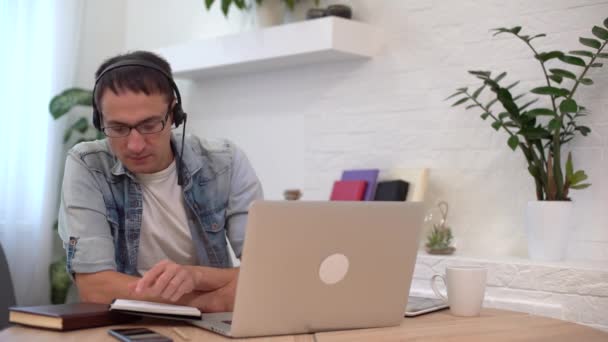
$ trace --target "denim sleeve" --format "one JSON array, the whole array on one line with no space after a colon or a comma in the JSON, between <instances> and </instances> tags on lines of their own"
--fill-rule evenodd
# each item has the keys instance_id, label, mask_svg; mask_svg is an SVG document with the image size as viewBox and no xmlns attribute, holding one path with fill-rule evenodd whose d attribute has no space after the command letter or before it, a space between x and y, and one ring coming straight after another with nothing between
<instances>
[{"instance_id":1,"label":"denim sleeve","mask_svg":"<svg viewBox=\"0 0 608 342\"><path fill-rule=\"evenodd\" d=\"M59 214L59 233L66 251L68 273L73 277L73 273L92 273L107 270L116 270L116 263L114 257L114 245L106 215L107 212L100 187L92 172L77 156L70 152L67 157L62 187L62 193Z\"/></svg>"},{"instance_id":2,"label":"denim sleeve","mask_svg":"<svg viewBox=\"0 0 608 342\"><path fill-rule=\"evenodd\" d=\"M250 205L254 200L263 199L263 192L261 184L244 152L237 147L234 147L233 162L232 172L230 186L230 193L227 211L227 236L233 250L234 250L236 257L240 259L244 240L248 209Z\"/></svg>"}]
</instances>

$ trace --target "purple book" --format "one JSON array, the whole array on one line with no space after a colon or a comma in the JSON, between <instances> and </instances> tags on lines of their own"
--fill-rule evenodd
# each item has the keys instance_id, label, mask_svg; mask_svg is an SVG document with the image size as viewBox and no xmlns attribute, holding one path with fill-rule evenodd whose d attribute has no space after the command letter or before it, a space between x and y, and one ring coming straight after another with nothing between
<instances>
[{"instance_id":1,"label":"purple book","mask_svg":"<svg viewBox=\"0 0 608 342\"><path fill-rule=\"evenodd\" d=\"M341 180L362 180L367 181L367 187L364 198L365 201L370 201L374 200L375 193L376 189L376 184L379 172L379 169L360 169L356 170L347 170L343 171Z\"/></svg>"}]
</instances>

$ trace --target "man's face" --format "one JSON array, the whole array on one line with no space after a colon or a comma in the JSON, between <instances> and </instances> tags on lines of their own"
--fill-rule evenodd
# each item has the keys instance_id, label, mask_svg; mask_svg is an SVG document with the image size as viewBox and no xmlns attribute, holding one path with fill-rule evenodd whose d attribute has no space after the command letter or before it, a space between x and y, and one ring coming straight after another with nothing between
<instances>
[{"instance_id":1,"label":"man's face","mask_svg":"<svg viewBox=\"0 0 608 342\"><path fill-rule=\"evenodd\" d=\"M139 127L144 131L155 125L158 121L167 119L165 126L159 133L143 134L133 127L128 135L123 137L107 137L112 151L128 170L134 173L153 173L163 170L169 166L173 159L173 155L170 145L172 116L166 117L169 107L165 96L157 93L147 95L143 93L135 93L128 90L117 95L110 90L105 90L101 96L102 127L109 129L115 128L124 130L124 126Z\"/></svg>"}]
</instances>

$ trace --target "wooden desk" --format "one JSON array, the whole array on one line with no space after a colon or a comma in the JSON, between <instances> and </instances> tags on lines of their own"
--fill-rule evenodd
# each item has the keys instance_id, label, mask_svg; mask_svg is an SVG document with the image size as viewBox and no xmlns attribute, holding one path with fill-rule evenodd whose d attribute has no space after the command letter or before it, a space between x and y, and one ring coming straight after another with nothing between
<instances>
[{"instance_id":1,"label":"wooden desk","mask_svg":"<svg viewBox=\"0 0 608 342\"><path fill-rule=\"evenodd\" d=\"M247 341L292 342L314 342L371 341L403 341L407 340L424 341L572 341L588 342L599 341L608 341L608 333L588 327L564 321L503 310L484 309L480 317L468 318L451 316L447 310L414 318L406 318L399 327L330 332L307 335L283 336L247 339ZM80 330L64 333L16 326L0 331L0 341L59 341L64 342L117 341L107 334L108 327ZM155 321L145 321L145 324L132 324L123 326L145 326L171 337L177 342L185 341L171 329L176 326L190 337L190 341L238 341L240 340L226 338L199 328L175 322Z\"/></svg>"},{"instance_id":2,"label":"wooden desk","mask_svg":"<svg viewBox=\"0 0 608 342\"><path fill-rule=\"evenodd\" d=\"M565 321L531 315L524 313L492 309L484 309L480 317L469 318L453 316L446 310L412 319L406 318L401 325L397 327L321 333L315 335L317 342L360 341L499 341L558 341L579 342L608 341L608 333L588 327Z\"/></svg>"},{"instance_id":3,"label":"wooden desk","mask_svg":"<svg viewBox=\"0 0 608 342\"><path fill-rule=\"evenodd\" d=\"M188 342L204 341L208 342L223 341L221 342L233 341L272 342L314 342L314 334L305 335L283 336L268 337L244 339L234 339L210 332L206 330L180 322L175 322L151 319L147 319L142 321L124 325L116 326L110 326L88 329L77 330L65 332L59 332L41 329L30 328L22 326L13 326L0 332L0 341L20 342L45 341L70 342L94 342L98 341L117 342L118 340L107 334L107 330L113 327L146 327L166 336L170 337L176 342L181 342L186 341L179 336L172 328L177 327L181 331L189 338Z\"/></svg>"}]
</instances>

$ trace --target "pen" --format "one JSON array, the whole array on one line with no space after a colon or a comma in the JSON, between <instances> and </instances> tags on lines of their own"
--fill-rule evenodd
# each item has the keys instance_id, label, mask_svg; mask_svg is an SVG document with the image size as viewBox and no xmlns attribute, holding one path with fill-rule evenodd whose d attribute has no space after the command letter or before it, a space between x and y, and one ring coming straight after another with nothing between
<instances>
[{"instance_id":1,"label":"pen","mask_svg":"<svg viewBox=\"0 0 608 342\"><path fill-rule=\"evenodd\" d=\"M190 338L181 330L176 327L172 327L174 328L172 329L178 336L184 340L190 340Z\"/></svg>"}]
</instances>

